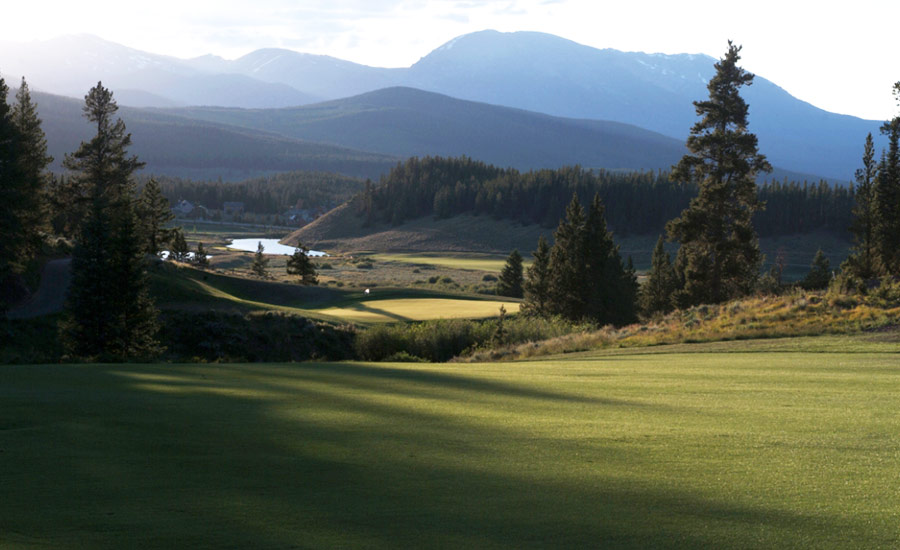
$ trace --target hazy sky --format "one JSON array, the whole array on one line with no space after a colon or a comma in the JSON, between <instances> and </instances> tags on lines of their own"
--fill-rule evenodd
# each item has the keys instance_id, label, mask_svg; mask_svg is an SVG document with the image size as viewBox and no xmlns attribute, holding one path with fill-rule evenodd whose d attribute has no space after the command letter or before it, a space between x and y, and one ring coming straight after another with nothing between
<instances>
[{"instance_id":1,"label":"hazy sky","mask_svg":"<svg viewBox=\"0 0 900 550\"><path fill-rule=\"evenodd\" d=\"M184 58L210 53L233 59L260 47L281 47L303 52L325 54L373 66L406 67L455 36L484 29L540 31L558 35L592 47L663 53L704 53L719 58L724 52L729 38L743 45L743 67L775 82L796 96L826 110L883 120L899 113L890 88L900 77L900 41L895 30L900 17L900 0L821 1L756 0L739 3L712 0L145 0L124 2L120 0L4 1L0 33L4 40L21 41L50 38L64 34L89 33L130 47Z\"/></svg>"}]
</instances>

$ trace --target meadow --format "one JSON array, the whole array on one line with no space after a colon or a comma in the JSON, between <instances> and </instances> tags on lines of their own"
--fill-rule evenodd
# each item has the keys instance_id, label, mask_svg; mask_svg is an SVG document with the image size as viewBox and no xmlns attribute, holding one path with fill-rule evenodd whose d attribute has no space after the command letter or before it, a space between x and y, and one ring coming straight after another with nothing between
<instances>
[{"instance_id":1,"label":"meadow","mask_svg":"<svg viewBox=\"0 0 900 550\"><path fill-rule=\"evenodd\" d=\"M0 547L148 547L587 548L896 548L900 542L900 481L896 478L900 446L900 357L894 348L843 335L844 342L817 348L817 338L794 338L790 348L700 344L581 354L502 364L432 364L308 363L252 365L58 365L0 367Z\"/></svg>"}]
</instances>

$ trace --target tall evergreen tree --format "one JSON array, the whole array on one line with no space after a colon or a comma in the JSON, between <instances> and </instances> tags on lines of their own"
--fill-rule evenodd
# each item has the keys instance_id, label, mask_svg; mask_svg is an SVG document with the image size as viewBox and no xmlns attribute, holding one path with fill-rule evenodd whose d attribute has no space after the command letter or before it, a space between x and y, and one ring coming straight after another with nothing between
<instances>
[{"instance_id":1,"label":"tall evergreen tree","mask_svg":"<svg viewBox=\"0 0 900 550\"><path fill-rule=\"evenodd\" d=\"M144 250L146 254L159 255L162 251L172 240L175 232L165 226L176 217L171 210L168 199L164 197L155 178L150 178L144 186L141 192L140 200L137 207L141 226L141 231L145 243Z\"/></svg>"},{"instance_id":2,"label":"tall evergreen tree","mask_svg":"<svg viewBox=\"0 0 900 550\"><path fill-rule=\"evenodd\" d=\"M876 229L877 253L882 267L887 274L900 277L900 115L883 124L880 132L888 136L888 149L883 153L875 184L875 193L877 220ZM900 81L894 85L894 94L900 105Z\"/></svg>"},{"instance_id":3,"label":"tall evergreen tree","mask_svg":"<svg viewBox=\"0 0 900 550\"><path fill-rule=\"evenodd\" d=\"M854 194L855 202L853 209L854 218L850 229L854 236L854 252L848 260L847 268L857 276L864 279L870 279L877 275L876 237L877 219L875 188L875 184L877 176L877 167L874 155L874 146L872 134L868 133L865 143L863 158L863 168L857 170L855 174L856 189Z\"/></svg>"},{"instance_id":4,"label":"tall evergreen tree","mask_svg":"<svg viewBox=\"0 0 900 550\"><path fill-rule=\"evenodd\" d=\"M135 190L132 174L143 165L137 158L126 153L132 141L121 119L112 120L118 108L110 92L99 83L85 97L84 116L96 126L96 135L88 142L83 142L77 151L65 158L64 166L83 182L88 192L89 209L77 240L72 262L72 278L61 328L66 349L74 356L113 360L146 357L160 350L154 336L158 328L155 309L149 296L145 259L139 236L134 206Z\"/></svg>"},{"instance_id":5,"label":"tall evergreen tree","mask_svg":"<svg viewBox=\"0 0 900 550\"><path fill-rule=\"evenodd\" d=\"M298 242L296 250L286 263L286 270L289 275L297 276L300 278L298 282L303 285L317 285L318 282L316 269L308 255L309 249Z\"/></svg>"},{"instance_id":6,"label":"tall evergreen tree","mask_svg":"<svg viewBox=\"0 0 900 550\"><path fill-rule=\"evenodd\" d=\"M599 194L595 194L585 222L584 249L585 282L584 293L586 317L601 324L623 325L635 321L636 281L633 266L628 267L623 264L618 246L614 243L612 234L608 229L605 217L605 209Z\"/></svg>"},{"instance_id":7,"label":"tall evergreen tree","mask_svg":"<svg viewBox=\"0 0 900 550\"><path fill-rule=\"evenodd\" d=\"M554 244L550 252L550 276L549 281L550 313L570 319L584 319L586 312L586 306L584 298L584 291L587 281L585 260L585 214L576 194L573 197L566 210L566 217L560 221L554 235Z\"/></svg>"},{"instance_id":8,"label":"tall evergreen tree","mask_svg":"<svg viewBox=\"0 0 900 550\"><path fill-rule=\"evenodd\" d=\"M756 176L759 171L771 171L771 166L758 151L756 136L747 130L748 106L739 93L740 87L751 84L754 76L737 65L741 48L730 41L724 58L715 64L716 74L708 83L709 100L694 102L699 121L695 123L687 140L688 153L673 169L672 176L674 180L699 185L699 193L681 215L667 224L668 237L681 243L677 265L683 269L684 287L681 294L683 304L716 303L751 292L757 280L762 260L757 237L751 222L752 216L761 206L757 199Z\"/></svg>"},{"instance_id":9,"label":"tall evergreen tree","mask_svg":"<svg viewBox=\"0 0 900 550\"><path fill-rule=\"evenodd\" d=\"M28 259L34 258L39 252L43 239L42 235L48 228L47 208L45 200L49 178L47 167L54 160L47 152L47 141L41 126L41 120L38 115L36 105L33 101L26 81L23 77L16 95L16 101L12 111L12 119L19 132L20 142L19 157L21 182L19 186L21 204L20 225L24 237L21 242Z\"/></svg>"},{"instance_id":10,"label":"tall evergreen tree","mask_svg":"<svg viewBox=\"0 0 900 550\"><path fill-rule=\"evenodd\" d=\"M21 242L23 237L21 221L23 205L27 199L20 188L22 176L19 158L21 143L20 133L13 120L11 108L7 101L9 89L4 80L0 77L0 187L3 191L3 198L0 202L0 274L0 312L5 311L15 298L13 277L24 269L25 255Z\"/></svg>"},{"instance_id":11,"label":"tall evergreen tree","mask_svg":"<svg viewBox=\"0 0 900 550\"><path fill-rule=\"evenodd\" d=\"M653 251L650 271L646 280L641 287L640 296L640 309L644 315L651 315L658 312L667 313L674 308L675 293L678 287L677 280L670 256L665 250L662 236L660 236Z\"/></svg>"},{"instance_id":12,"label":"tall evergreen tree","mask_svg":"<svg viewBox=\"0 0 900 550\"><path fill-rule=\"evenodd\" d=\"M542 234L539 238L537 249L532 254L534 260L531 266L527 269L523 285L525 302L523 307L527 312L546 317L550 312L550 297L549 292L550 270L550 247Z\"/></svg>"},{"instance_id":13,"label":"tall evergreen tree","mask_svg":"<svg viewBox=\"0 0 900 550\"><path fill-rule=\"evenodd\" d=\"M179 227L174 229L171 235L170 244L169 259L173 261L182 262L187 262L190 258L190 250L182 229Z\"/></svg>"},{"instance_id":14,"label":"tall evergreen tree","mask_svg":"<svg viewBox=\"0 0 900 550\"><path fill-rule=\"evenodd\" d=\"M266 277L269 261L269 260L264 253L265 248L260 241L256 252L255 252L253 261L251 265L251 271L259 277Z\"/></svg>"},{"instance_id":15,"label":"tall evergreen tree","mask_svg":"<svg viewBox=\"0 0 900 550\"><path fill-rule=\"evenodd\" d=\"M509 255L499 277L496 291L497 295L519 298L523 298L523 259L518 250L513 250Z\"/></svg>"},{"instance_id":16,"label":"tall evergreen tree","mask_svg":"<svg viewBox=\"0 0 900 550\"><path fill-rule=\"evenodd\" d=\"M810 270L800 283L803 288L810 289L823 289L828 287L832 277L829 261L820 248L816 254L810 267Z\"/></svg>"},{"instance_id":17,"label":"tall evergreen tree","mask_svg":"<svg viewBox=\"0 0 900 550\"><path fill-rule=\"evenodd\" d=\"M203 243L198 241L197 246L197 250L195 254L194 260L197 265L203 269L208 268L210 264L206 249L204 248Z\"/></svg>"}]
</instances>

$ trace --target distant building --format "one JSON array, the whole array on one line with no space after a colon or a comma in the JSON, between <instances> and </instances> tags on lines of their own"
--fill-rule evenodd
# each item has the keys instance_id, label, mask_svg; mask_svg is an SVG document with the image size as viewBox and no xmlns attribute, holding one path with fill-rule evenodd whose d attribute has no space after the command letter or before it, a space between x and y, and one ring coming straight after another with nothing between
<instances>
[{"instance_id":1,"label":"distant building","mask_svg":"<svg viewBox=\"0 0 900 550\"><path fill-rule=\"evenodd\" d=\"M176 217L186 217L190 215L195 209L193 204L186 200L180 200L172 209L172 210Z\"/></svg>"},{"instance_id":2,"label":"distant building","mask_svg":"<svg viewBox=\"0 0 900 550\"><path fill-rule=\"evenodd\" d=\"M313 221L321 216L329 210L329 207L325 206L321 206L314 208L293 208L288 210L281 216L291 225L303 226Z\"/></svg>"}]
</instances>

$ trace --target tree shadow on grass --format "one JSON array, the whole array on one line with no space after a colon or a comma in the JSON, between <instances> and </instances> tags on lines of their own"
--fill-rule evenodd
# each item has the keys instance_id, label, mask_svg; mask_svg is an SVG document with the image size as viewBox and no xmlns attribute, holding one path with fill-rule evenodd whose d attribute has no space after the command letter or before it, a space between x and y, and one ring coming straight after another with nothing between
<instances>
[{"instance_id":1,"label":"tree shadow on grass","mask_svg":"<svg viewBox=\"0 0 900 550\"><path fill-rule=\"evenodd\" d=\"M464 375L350 364L286 366L58 366L10 368L0 372L0 414L12 429L0 429L0 469L4 498L0 508L0 541L60 547L91 546L309 548L334 547L400 548L405 547L545 548L754 547L815 546L871 542L862 526L834 517L797 514L744 503L725 495L711 497L683 487L645 487L617 474L641 463L640 458L607 446L599 436L575 440L564 434L531 434L528 423L541 420L547 402L560 405L559 417L579 419L588 404L592 414L628 404L568 398L563 394ZM448 392L457 392L449 409L429 404ZM486 415L514 415L518 422L484 421ZM842 532L846 539L821 539ZM417 390L424 399L409 403Z\"/></svg>"}]
</instances>

